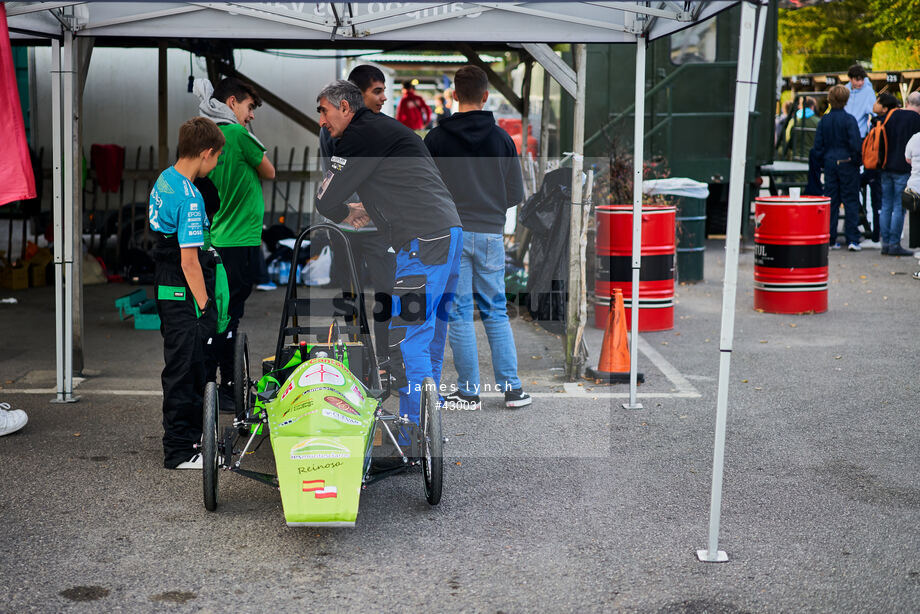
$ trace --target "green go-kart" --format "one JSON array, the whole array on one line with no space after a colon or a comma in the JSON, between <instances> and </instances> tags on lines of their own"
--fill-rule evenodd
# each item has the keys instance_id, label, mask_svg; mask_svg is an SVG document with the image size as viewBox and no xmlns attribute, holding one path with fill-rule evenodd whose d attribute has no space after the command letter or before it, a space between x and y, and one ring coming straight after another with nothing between
<instances>
[{"instance_id":1,"label":"green go-kart","mask_svg":"<svg viewBox=\"0 0 920 614\"><path fill-rule=\"evenodd\" d=\"M330 224L318 224L305 229L296 240L292 262L297 262L301 243L317 229L337 233L345 244L352 288L333 298L298 298L294 274L289 275L275 355L262 361L262 375L256 380L251 377L247 334L239 333L235 339L233 390L238 413L231 419L220 415L216 383L209 383L205 389L202 444L204 505L211 512L218 507L218 477L222 471L235 473L280 489L286 523L290 526L354 527L361 491L379 479L421 465L426 500L433 506L441 500L443 468L442 459L443 443L439 399L434 381L427 377L422 384L420 426L382 407L390 392L388 367L384 365L381 379L355 263L345 234ZM244 460L268 436L273 450L276 471L275 475L244 468ZM309 325L319 319L322 326Z\"/></svg>"}]
</instances>

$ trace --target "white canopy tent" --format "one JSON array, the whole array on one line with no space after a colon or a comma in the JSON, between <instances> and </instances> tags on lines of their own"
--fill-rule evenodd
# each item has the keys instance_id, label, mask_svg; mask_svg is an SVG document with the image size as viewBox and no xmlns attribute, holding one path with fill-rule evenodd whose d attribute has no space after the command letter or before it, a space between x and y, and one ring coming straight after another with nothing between
<instances>
[{"instance_id":1,"label":"white canopy tent","mask_svg":"<svg viewBox=\"0 0 920 614\"><path fill-rule=\"evenodd\" d=\"M386 42L469 42L519 44L575 99L572 168L572 211L581 211L582 196L586 43L635 43L636 57L632 271L633 305L638 304L640 262L646 47L648 42L708 18L738 3L734 0L697 1L519 2L505 0L493 2L329 2L325 3L107 2L8 2L6 6L11 37L15 39L52 39L54 261L56 269L56 342L57 402L73 402L72 325L75 245L73 238L80 224L73 214L79 197L79 179L74 172L75 151L79 151L77 123L80 111L75 92L80 72L77 45L81 39L239 39L295 43L306 47L320 42L341 45ZM698 551L699 560L714 562L728 559L718 548L718 540L730 359L732 345L749 114L753 103L766 17L766 0L746 0L742 4L734 114L720 353L720 362L708 548ZM583 279L582 215L571 215L569 289L581 288ZM642 408L637 401L638 309L632 309L632 347L629 408ZM584 295L571 291L569 334L584 327ZM549 47L549 43L576 43L574 71Z\"/></svg>"}]
</instances>

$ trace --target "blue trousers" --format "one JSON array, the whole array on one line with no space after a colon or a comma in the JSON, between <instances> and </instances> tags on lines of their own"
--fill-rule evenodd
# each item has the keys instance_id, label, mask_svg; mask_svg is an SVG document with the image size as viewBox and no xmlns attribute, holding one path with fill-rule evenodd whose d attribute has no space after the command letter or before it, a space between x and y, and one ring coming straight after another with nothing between
<instances>
[{"instance_id":1,"label":"blue trousers","mask_svg":"<svg viewBox=\"0 0 920 614\"><path fill-rule=\"evenodd\" d=\"M882 205L880 218L881 236L882 245L893 246L900 246L901 237L904 223L904 211L901 204L901 197L911 173L897 173L881 171Z\"/></svg>"},{"instance_id":2,"label":"blue trousers","mask_svg":"<svg viewBox=\"0 0 920 614\"><path fill-rule=\"evenodd\" d=\"M830 230L830 245L835 244L837 239L837 228L840 204L844 204L845 216L845 231L846 243L860 244L860 235L858 230L859 216L859 170L856 164L849 161L838 164L833 161L825 161L824 172L824 195L830 198L831 211Z\"/></svg>"},{"instance_id":3,"label":"blue trousers","mask_svg":"<svg viewBox=\"0 0 920 614\"><path fill-rule=\"evenodd\" d=\"M517 352L506 308L506 302L504 274L505 268L505 252L501 234L470 232L463 233L463 245L457 294L450 320L449 341L458 375L457 389L468 395L478 395L480 391L479 357L474 324L474 310L478 306L491 350L491 359L496 383L503 392L522 388L517 372Z\"/></svg>"},{"instance_id":4,"label":"blue trousers","mask_svg":"<svg viewBox=\"0 0 920 614\"><path fill-rule=\"evenodd\" d=\"M393 361L401 355L408 385L400 388L400 413L419 425L421 389L424 378L431 376L439 387L451 305L456 291L463 243L462 228L454 227L430 236L413 239L396 254L396 280L393 291L393 307L389 338L390 357Z\"/></svg>"}]
</instances>

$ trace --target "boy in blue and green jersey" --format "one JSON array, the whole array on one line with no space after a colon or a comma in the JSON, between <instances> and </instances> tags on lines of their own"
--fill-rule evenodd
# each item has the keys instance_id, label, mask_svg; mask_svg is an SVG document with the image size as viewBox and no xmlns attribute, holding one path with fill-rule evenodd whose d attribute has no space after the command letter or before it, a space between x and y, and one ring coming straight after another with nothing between
<instances>
[{"instance_id":1,"label":"boy in blue and green jersey","mask_svg":"<svg viewBox=\"0 0 920 614\"><path fill-rule=\"evenodd\" d=\"M157 305L161 321L165 364L161 378L163 388L164 466L169 469L199 469L203 466L196 448L202 433L202 405L206 376L204 362L206 342L215 334L216 314L211 298L214 294L215 260L212 253L206 250L208 225L203 198L192 182L197 178L206 175L216 166L225 138L214 122L198 116L180 126L177 163L162 172L150 194L148 214L150 227L157 239L154 251Z\"/></svg>"}]
</instances>

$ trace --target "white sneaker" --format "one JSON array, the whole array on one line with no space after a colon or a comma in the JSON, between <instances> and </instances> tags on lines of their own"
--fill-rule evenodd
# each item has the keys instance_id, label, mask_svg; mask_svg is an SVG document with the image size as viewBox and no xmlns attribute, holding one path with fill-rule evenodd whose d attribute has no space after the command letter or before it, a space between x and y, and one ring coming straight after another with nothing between
<instances>
[{"instance_id":1,"label":"white sneaker","mask_svg":"<svg viewBox=\"0 0 920 614\"><path fill-rule=\"evenodd\" d=\"M862 247L857 243L850 243L848 246L848 251L857 252L861 251Z\"/></svg>"},{"instance_id":2,"label":"white sneaker","mask_svg":"<svg viewBox=\"0 0 920 614\"><path fill-rule=\"evenodd\" d=\"M860 243L861 247L865 249L881 249L881 243L877 241L865 240Z\"/></svg>"},{"instance_id":3,"label":"white sneaker","mask_svg":"<svg viewBox=\"0 0 920 614\"><path fill-rule=\"evenodd\" d=\"M175 467L175 469L182 469L203 470L203 463L201 454L196 454L188 460L182 463Z\"/></svg>"},{"instance_id":4,"label":"white sneaker","mask_svg":"<svg viewBox=\"0 0 920 614\"><path fill-rule=\"evenodd\" d=\"M277 289L277 285L272 282L269 282L256 285L256 289L259 291L271 291Z\"/></svg>"},{"instance_id":5,"label":"white sneaker","mask_svg":"<svg viewBox=\"0 0 920 614\"><path fill-rule=\"evenodd\" d=\"M7 403L0 403L0 436L7 435L17 431L23 428L27 424L28 420L27 414L22 409L10 410L10 405Z\"/></svg>"}]
</instances>

